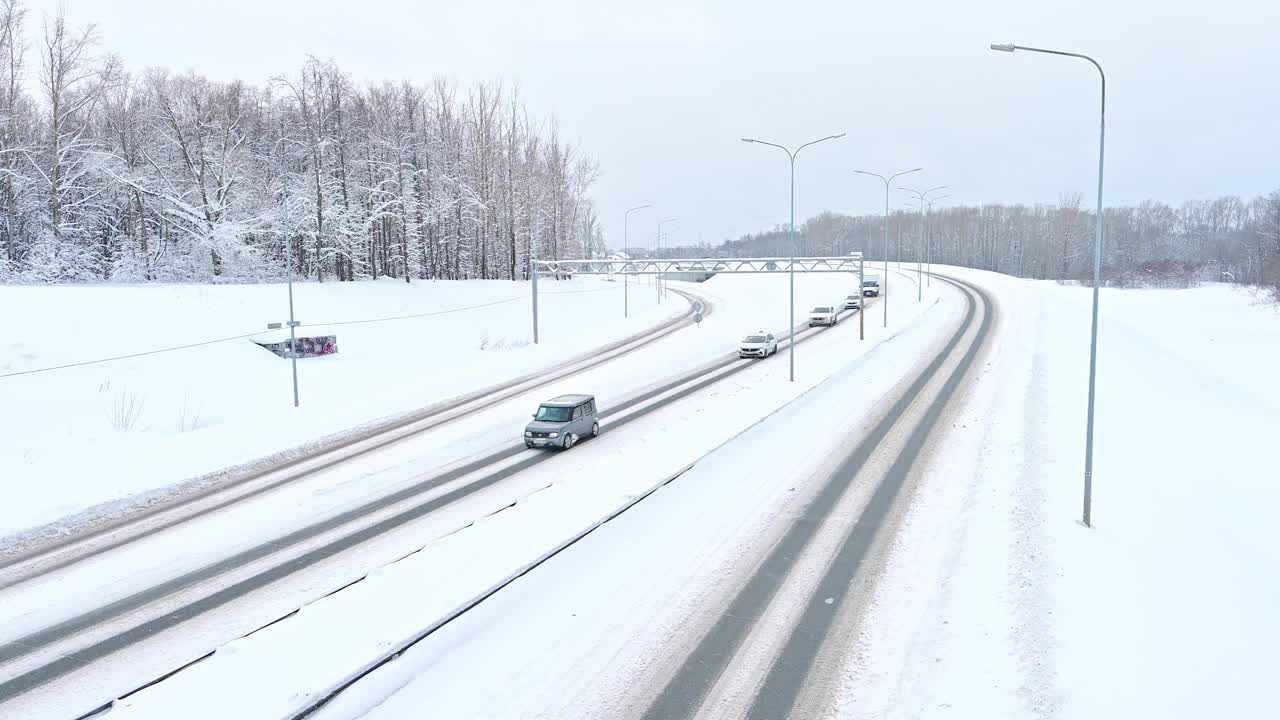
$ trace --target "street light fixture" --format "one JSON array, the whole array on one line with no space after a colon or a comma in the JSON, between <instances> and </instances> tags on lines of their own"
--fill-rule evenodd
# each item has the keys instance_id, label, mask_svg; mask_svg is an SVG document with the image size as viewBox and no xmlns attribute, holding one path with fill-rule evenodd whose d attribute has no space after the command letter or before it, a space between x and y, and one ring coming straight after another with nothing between
<instances>
[{"instance_id":1,"label":"street light fixture","mask_svg":"<svg viewBox=\"0 0 1280 720\"><path fill-rule=\"evenodd\" d=\"M822 142L845 137L846 133L841 133L827 136L800 145L793 151L782 145L751 138L741 138L742 142L766 145L783 150L788 155L790 163L790 219L791 259L789 263L790 293L790 314L788 319L789 339L790 381L794 382L795 376L794 353L795 343L794 266L796 246L796 241L794 219L794 180L795 160L798 153L806 147Z\"/></svg>"},{"instance_id":2,"label":"street light fixture","mask_svg":"<svg viewBox=\"0 0 1280 720\"><path fill-rule=\"evenodd\" d=\"M1069 52L1015 45L1011 43L993 44L989 47L995 51L1012 53L1017 50L1076 58L1088 61L1098 70L1101 82L1098 184L1096 213L1097 219L1095 238L1091 336L1089 369L1083 509L1083 522L1086 527L1091 527L1091 507L1096 370L1100 276L1103 234L1103 181L1104 177L1106 80L1104 71L1096 60L1086 55Z\"/></svg>"},{"instance_id":3,"label":"street light fixture","mask_svg":"<svg viewBox=\"0 0 1280 720\"><path fill-rule=\"evenodd\" d=\"M927 242L925 237L927 232L926 227L926 222L924 214L925 199L928 194L947 188L949 186L939 186L925 191L921 191L910 188L899 186L899 189L909 193L916 197L919 203L919 212L921 216L921 240L923 245ZM922 301L923 280L922 273L922 257L918 254L917 267L917 276L918 302ZM921 247L922 254L927 254L927 250L923 247Z\"/></svg>"},{"instance_id":4,"label":"street light fixture","mask_svg":"<svg viewBox=\"0 0 1280 720\"><path fill-rule=\"evenodd\" d=\"M924 170L921 168L916 168L911 170L900 172L887 177L879 174L861 170L854 170L855 173L874 177L881 179L885 185L884 241L884 270L882 299L884 328L887 328L887 310L889 271L889 253L888 249L889 235L889 205L890 185L896 177Z\"/></svg>"},{"instance_id":5,"label":"street light fixture","mask_svg":"<svg viewBox=\"0 0 1280 720\"><path fill-rule=\"evenodd\" d=\"M630 259L627 255L628 249L628 226L629 216L632 212L643 209L652 207L651 203L628 208L624 213L624 244L622 249L622 253L624 258L624 320L629 316L629 276L626 270L627 263L625 261Z\"/></svg>"}]
</instances>

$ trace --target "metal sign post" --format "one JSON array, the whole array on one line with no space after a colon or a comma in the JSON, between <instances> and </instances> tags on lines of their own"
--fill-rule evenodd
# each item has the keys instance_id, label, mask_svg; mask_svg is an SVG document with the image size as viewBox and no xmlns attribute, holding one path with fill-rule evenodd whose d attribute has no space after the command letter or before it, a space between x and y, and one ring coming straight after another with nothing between
<instances>
[{"instance_id":1,"label":"metal sign post","mask_svg":"<svg viewBox=\"0 0 1280 720\"><path fill-rule=\"evenodd\" d=\"M858 298L859 326L859 332L860 340L865 340L865 305L864 282L864 264L860 252L859 257L858 273L859 277Z\"/></svg>"},{"instance_id":2,"label":"metal sign post","mask_svg":"<svg viewBox=\"0 0 1280 720\"><path fill-rule=\"evenodd\" d=\"M286 175L283 198L284 241L286 249L287 282L288 290L289 318L288 326L290 330L290 353L292 368L293 402L294 408L299 407L299 394L297 370L296 331L297 323L294 316L294 304L292 279L291 224L289 216L287 175Z\"/></svg>"},{"instance_id":3,"label":"metal sign post","mask_svg":"<svg viewBox=\"0 0 1280 720\"><path fill-rule=\"evenodd\" d=\"M531 244L531 264L530 268L532 296L532 317L533 343L538 345L538 294L537 283L539 271L536 256L536 241Z\"/></svg>"}]
</instances>

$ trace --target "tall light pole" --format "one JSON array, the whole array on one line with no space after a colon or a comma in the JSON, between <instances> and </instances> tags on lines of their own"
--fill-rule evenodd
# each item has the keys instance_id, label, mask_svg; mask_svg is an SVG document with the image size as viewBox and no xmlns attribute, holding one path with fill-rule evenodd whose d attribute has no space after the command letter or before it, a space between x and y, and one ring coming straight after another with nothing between
<instances>
[{"instance_id":1,"label":"tall light pole","mask_svg":"<svg viewBox=\"0 0 1280 720\"><path fill-rule=\"evenodd\" d=\"M842 138L847 134L842 132L802 144L793 151L782 145L750 138L742 138L742 142L766 145L783 150L788 155L790 163L790 214L789 233L791 241L791 259L789 263L790 292L790 313L787 325L789 333L789 341L790 381L794 381L795 372L794 357L795 312L794 301L794 266L796 243L794 216L794 182L795 160L798 153L806 147L822 142Z\"/></svg>"},{"instance_id":2,"label":"tall light pole","mask_svg":"<svg viewBox=\"0 0 1280 720\"><path fill-rule=\"evenodd\" d=\"M655 243L655 254L661 251L662 233L662 226L668 223L675 222L678 218L673 218L664 219L658 223L657 237ZM658 295L658 302L661 303L663 296L664 281L661 273L657 273L655 283ZM659 262L662 260L659 257Z\"/></svg>"},{"instance_id":3,"label":"tall light pole","mask_svg":"<svg viewBox=\"0 0 1280 720\"><path fill-rule=\"evenodd\" d=\"M854 170L855 173L879 178L884 182L885 190L884 237L884 276L882 280L882 297L881 301L883 307L884 327L887 328L887 307L888 291L889 257L888 245L889 231L888 227L889 219L889 204L890 186L893 180L897 177L923 170L923 168L916 168L911 170L896 173L886 178L882 175L861 170Z\"/></svg>"},{"instance_id":4,"label":"tall light pole","mask_svg":"<svg viewBox=\"0 0 1280 720\"><path fill-rule=\"evenodd\" d=\"M898 222L896 229L896 238L895 242L896 248L898 269L902 270L902 257L901 234L901 222Z\"/></svg>"},{"instance_id":5,"label":"tall light pole","mask_svg":"<svg viewBox=\"0 0 1280 720\"><path fill-rule=\"evenodd\" d=\"M926 282L931 288L931 277L932 273L931 264L932 253L931 232L931 225L930 221L933 203L937 202L950 197L949 195L942 195L925 202L926 209L925 222L926 248Z\"/></svg>"},{"instance_id":6,"label":"tall light pole","mask_svg":"<svg viewBox=\"0 0 1280 720\"><path fill-rule=\"evenodd\" d=\"M1022 46L1011 44L990 44L992 50L1012 53L1018 50L1076 58L1088 61L1098 70L1101 82L1098 184L1096 213L1097 217L1095 241L1091 336L1089 369L1083 509L1083 522L1086 527L1091 527L1091 509L1096 363L1100 276L1103 235L1103 197L1106 83L1105 74L1099 63L1087 55L1061 51Z\"/></svg>"},{"instance_id":7,"label":"tall light pole","mask_svg":"<svg viewBox=\"0 0 1280 720\"><path fill-rule=\"evenodd\" d=\"M622 251L624 259L624 319L629 317L629 276L626 270L628 255L628 227L629 215L633 212L642 209L652 207L651 203L628 208L624 213L624 243Z\"/></svg>"},{"instance_id":8,"label":"tall light pole","mask_svg":"<svg viewBox=\"0 0 1280 720\"><path fill-rule=\"evenodd\" d=\"M926 202L925 198L929 194L946 188L949 186L939 186L925 191L921 191L910 188L900 186L899 189L909 193L916 197L919 203L921 219L921 238L922 244L921 251L921 255L918 255L917 268L917 278L918 302L922 301L923 278L922 275L922 263L923 255L927 252L923 246L925 242L925 231L924 207Z\"/></svg>"}]
</instances>

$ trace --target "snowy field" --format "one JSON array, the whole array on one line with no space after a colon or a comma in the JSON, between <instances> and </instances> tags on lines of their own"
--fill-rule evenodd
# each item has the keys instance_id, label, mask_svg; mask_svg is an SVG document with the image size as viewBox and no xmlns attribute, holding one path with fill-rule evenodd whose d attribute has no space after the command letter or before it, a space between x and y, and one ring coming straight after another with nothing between
<instances>
[{"instance_id":1,"label":"snowy field","mask_svg":"<svg viewBox=\"0 0 1280 720\"><path fill-rule=\"evenodd\" d=\"M1280 499L1280 477L1270 456L1280 419L1280 386L1275 371L1280 352L1280 313L1241 291L1218 285L1188 290L1103 290L1101 301L1092 530L1080 524L1091 290L952 268L994 290L1003 316L988 383L974 393L946 450L932 466L855 656L867 660L848 667L836 718L1274 718L1278 714L1274 686L1280 654L1280 534L1273 516Z\"/></svg>"},{"instance_id":2,"label":"snowy field","mask_svg":"<svg viewBox=\"0 0 1280 720\"><path fill-rule=\"evenodd\" d=\"M946 445L923 466L925 476L832 700L830 718L1054 717L1273 718L1272 679L1280 661L1280 625L1272 611L1280 600L1280 535L1269 518L1280 490L1262 458L1280 412L1280 393L1268 358L1280 357L1280 314L1240 291L1214 285L1192 290L1110 291L1103 293L1093 529L1079 524L1090 291L960 269L945 270L987 287L998 304L1000 323L982 380L967 392ZM709 456L685 476L449 626L342 697L323 717L397 719L427 704L457 717L586 717L627 711L624 697L655 669L655 647L684 643L681 627L753 543L767 542L789 489L822 466L809 427L827 417L835 429L857 395L871 397L908 355L921 352L943 313L867 358L854 359L834 378Z\"/></svg>"},{"instance_id":3,"label":"snowy field","mask_svg":"<svg viewBox=\"0 0 1280 720\"><path fill-rule=\"evenodd\" d=\"M293 409L290 363L243 338L148 356L57 371L0 378L0 435L6 439L0 462L6 501L0 504L0 537L95 506L258 458L389 415L419 408L549 365L641 331L687 309L687 304L674 294L660 305L655 292L642 282L630 287L630 317L624 321L622 283L582 278L564 282L540 281L540 343L533 346L529 284L500 281L295 284L295 304L301 335L337 335L338 354L298 360L301 408ZM0 375L259 332L267 339L266 324L289 318L284 285L0 286ZM341 323L425 314L431 315L369 323Z\"/></svg>"},{"instance_id":4,"label":"snowy field","mask_svg":"<svg viewBox=\"0 0 1280 720\"><path fill-rule=\"evenodd\" d=\"M963 392L945 443L920 466L924 476L865 616L860 636L832 691L831 718L998 717L1275 717L1269 687L1280 658L1280 626L1271 612L1280 600L1280 537L1269 517L1280 492L1263 459L1280 413L1273 358L1280 357L1280 313L1227 286L1102 293L1093 529L1079 524L1090 291L957 268L941 269L987 289L997 305L998 323L979 381ZM520 480L530 493L511 509L476 523L279 624L224 646L215 657L116 707L125 717L165 717L193 694L232 683L244 689L238 708L293 707L399 640L411 636L634 498L702 452L725 443L681 478L416 646L412 652L363 681L321 714L327 719L362 717L391 720L428 705L454 717L584 717L620 711L643 677L662 672L655 649L689 643L680 630L755 548L773 538L797 487L825 471L823 446L853 432L861 406L873 406L956 317L958 303L944 302L936 313L914 303L897 304L891 337L878 331L880 306L868 308L868 344L846 322L798 349L798 384L785 383L785 355L760 363L739 379L679 402L618 435L607 434ZM775 328L785 277L722 277L694 287L717 307L703 327L684 330L657 347L589 372L593 383L618 396L726 350L747 328ZM797 310L841 293L848 279L816 276L800 284ZM280 657L305 645L310 662L281 665ZM308 628L341 625L348 632L331 636ZM895 274L899 299L915 285ZM497 429L496 417L476 419L478 428ZM949 292L935 281L933 297L946 300Z\"/></svg>"}]
</instances>

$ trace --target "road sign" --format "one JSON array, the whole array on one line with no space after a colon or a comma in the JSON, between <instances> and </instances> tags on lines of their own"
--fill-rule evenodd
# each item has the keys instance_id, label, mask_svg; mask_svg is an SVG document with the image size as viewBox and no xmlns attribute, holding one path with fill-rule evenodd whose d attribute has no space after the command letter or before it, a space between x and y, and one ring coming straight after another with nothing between
<instances>
[{"instance_id":1,"label":"road sign","mask_svg":"<svg viewBox=\"0 0 1280 720\"><path fill-rule=\"evenodd\" d=\"M703 318L702 312L695 312L694 317L695 323L700 324Z\"/></svg>"}]
</instances>

